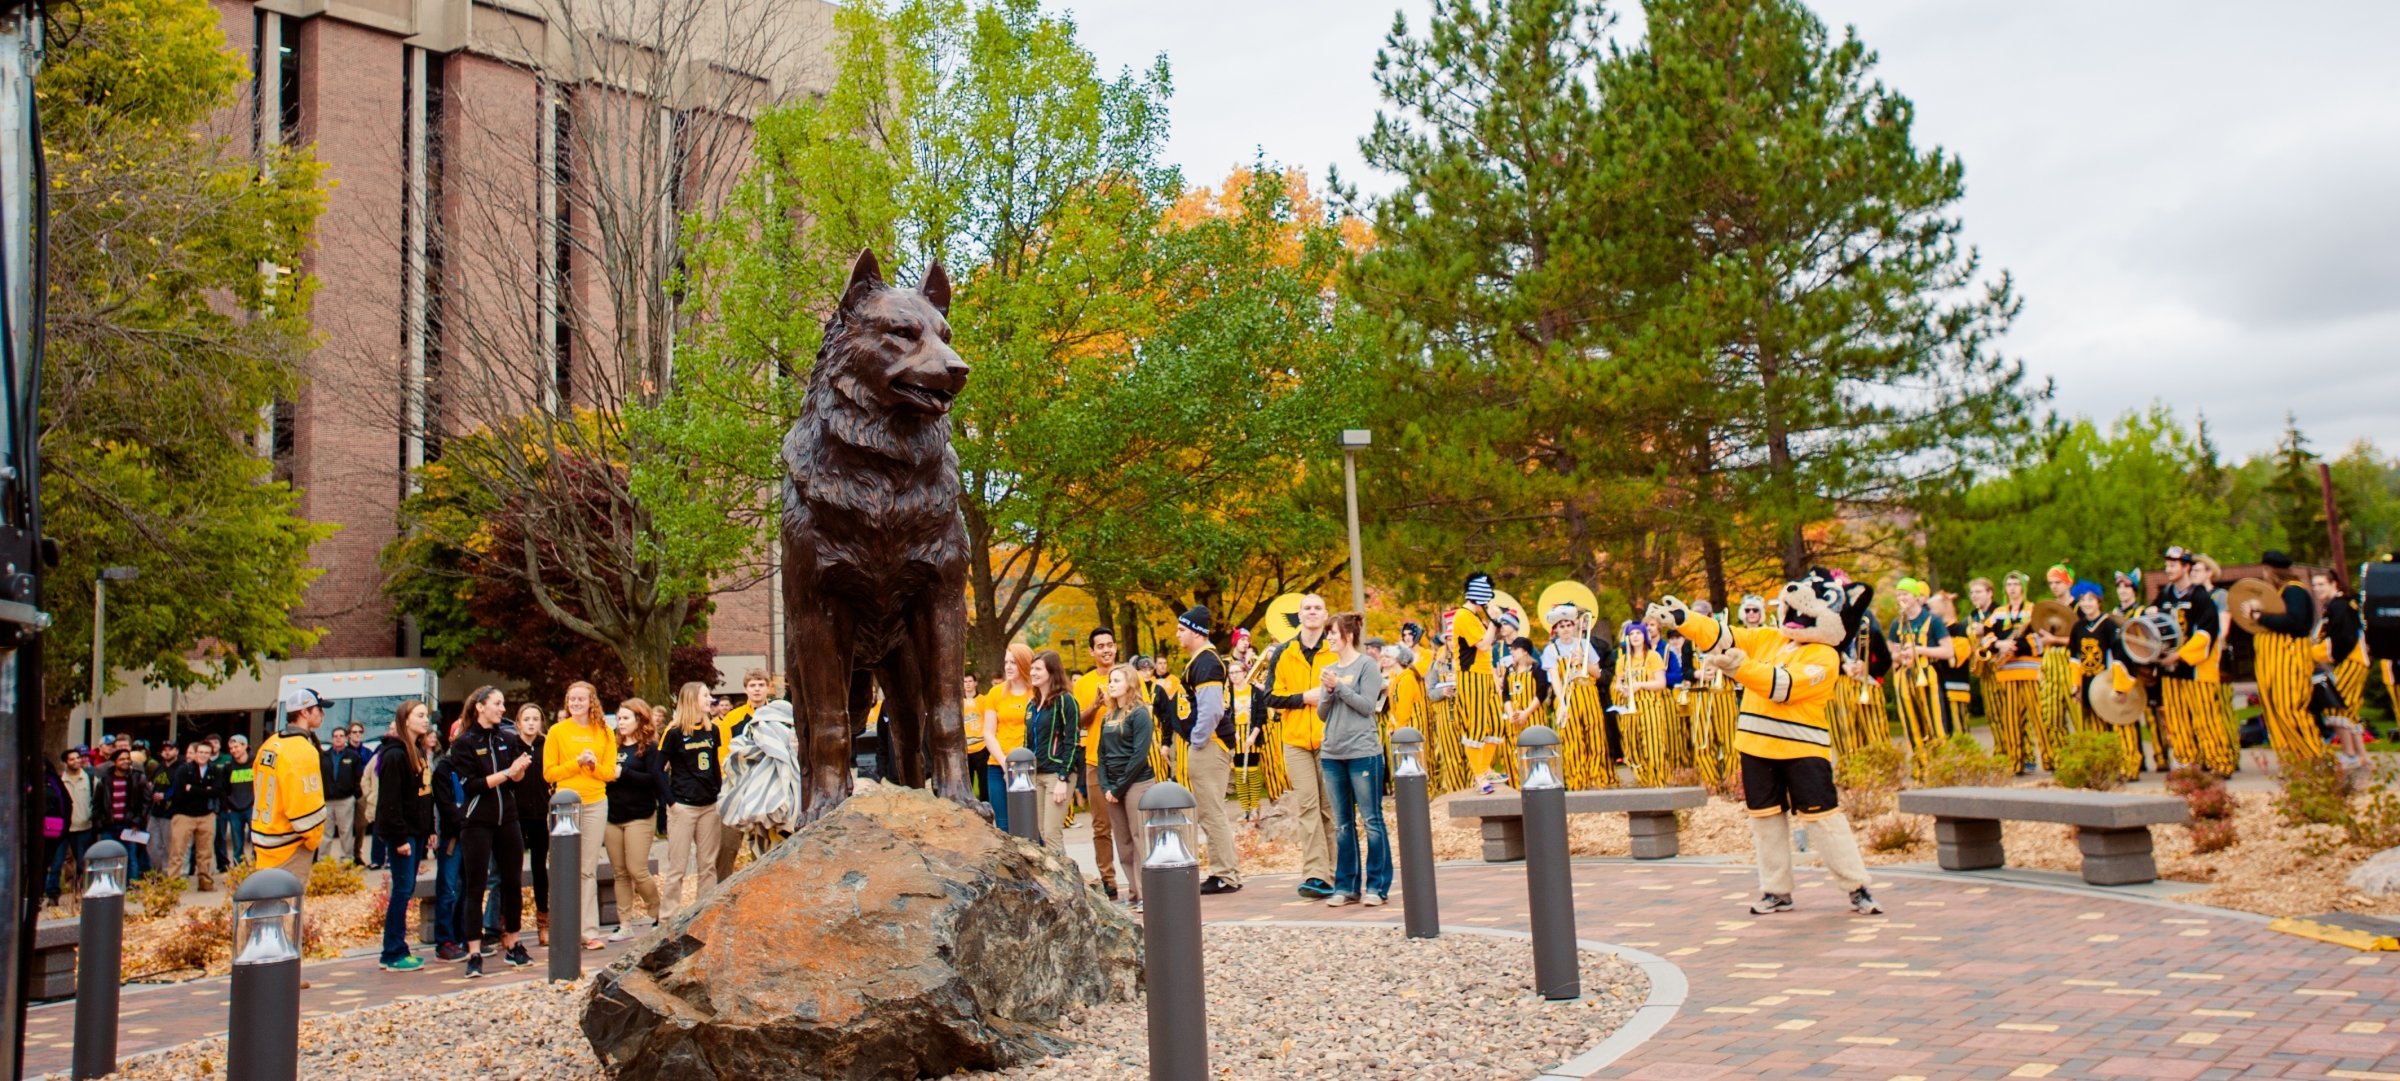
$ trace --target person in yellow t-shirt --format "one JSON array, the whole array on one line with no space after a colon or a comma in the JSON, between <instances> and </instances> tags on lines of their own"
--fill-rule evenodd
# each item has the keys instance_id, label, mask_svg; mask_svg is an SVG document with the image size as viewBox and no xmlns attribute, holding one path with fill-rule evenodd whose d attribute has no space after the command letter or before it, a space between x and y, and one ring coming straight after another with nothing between
<instances>
[{"instance_id":1,"label":"person in yellow t-shirt","mask_svg":"<svg viewBox=\"0 0 2400 1081\"><path fill-rule=\"evenodd\" d=\"M987 799L993 809L995 826L1004 832L1008 829L1005 765L1009 752L1025 744L1026 715L1032 703L1032 689L1029 681L1033 660L1032 650L1022 643L1011 643L1005 650L1002 677L983 696L979 723L988 759L986 770Z\"/></svg>"},{"instance_id":2,"label":"person in yellow t-shirt","mask_svg":"<svg viewBox=\"0 0 2400 1081\"><path fill-rule=\"evenodd\" d=\"M579 680L569 686L565 698L565 717L547 731L543 752L543 777L558 788L574 791L582 800L578 821L582 835L580 876L583 947L588 950L603 949L606 943L600 932L595 869L604 846L596 842L606 834L607 818L606 784L616 779L618 768L617 736L601 708L595 686Z\"/></svg>"},{"instance_id":3,"label":"person in yellow t-shirt","mask_svg":"<svg viewBox=\"0 0 2400 1081\"><path fill-rule=\"evenodd\" d=\"M1090 632L1087 641L1095 667L1074 679L1072 690L1084 720L1083 747L1098 748L1102 718L1107 713L1104 700L1109 673L1116 667L1118 645L1112 629L1098 626ZM1094 751L1087 754L1082 779L1085 800L1092 810L1093 843L1105 895L1113 900L1119 897L1115 862L1107 857L1114 852L1111 817L1100 805L1099 755Z\"/></svg>"}]
</instances>

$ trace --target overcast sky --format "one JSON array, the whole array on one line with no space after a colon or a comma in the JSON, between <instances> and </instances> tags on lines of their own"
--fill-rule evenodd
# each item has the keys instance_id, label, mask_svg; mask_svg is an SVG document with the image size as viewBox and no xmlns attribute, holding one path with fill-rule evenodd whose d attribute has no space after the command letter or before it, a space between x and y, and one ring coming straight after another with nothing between
<instances>
[{"instance_id":1,"label":"overcast sky","mask_svg":"<svg viewBox=\"0 0 2400 1081\"><path fill-rule=\"evenodd\" d=\"M1961 155L1967 168L1966 235L1991 265L2014 273L2026 308L2004 345L2037 378L2055 378L2061 411L2107 418L2161 399L2189 418L2204 410L2225 451L2236 456L2272 445L2288 409L2321 452L2371 437L2389 454L2400 445L2400 154L2400 1L2288 4L2037 0L1818 0L1814 10L1832 26L1850 25L1881 58L1880 77L1918 105L1917 139ZM1321 179L1329 165L1370 191L1389 189L1391 178L1366 173L1355 148L1379 107L1371 63L1397 8L1421 29L1427 0L1223 0L1185 5L1146 0L1055 0L1076 15L1086 42L1110 70L1167 53L1176 83L1169 154L1193 183L1210 183L1258 152Z\"/></svg>"}]
</instances>

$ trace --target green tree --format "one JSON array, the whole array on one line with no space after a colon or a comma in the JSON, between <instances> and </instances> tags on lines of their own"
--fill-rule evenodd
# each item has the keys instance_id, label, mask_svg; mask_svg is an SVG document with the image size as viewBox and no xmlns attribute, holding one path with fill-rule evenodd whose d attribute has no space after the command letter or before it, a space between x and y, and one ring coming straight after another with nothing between
<instances>
[{"instance_id":1,"label":"green tree","mask_svg":"<svg viewBox=\"0 0 2400 1081\"><path fill-rule=\"evenodd\" d=\"M2286 425L2272 454L2272 479L2269 489L2274 518L2289 554L2298 562L2322 565L2330 557L2322 480L2319 473L2319 457L2311 450L2294 417L2287 412Z\"/></svg>"},{"instance_id":2,"label":"green tree","mask_svg":"<svg viewBox=\"0 0 2400 1081\"><path fill-rule=\"evenodd\" d=\"M134 565L142 577L111 589L107 627L111 665L163 686L206 686L309 646L319 633L291 619L316 571L308 565L308 548L333 530L300 519L290 485L272 480L270 461L255 444L263 410L297 390L299 361L311 346L308 275L261 275L260 267L297 267L324 201L320 169L305 149L271 149L263 167L229 139L207 133L207 118L237 105L244 64L226 48L215 8L202 0L91 0L76 6L77 29L53 48L37 82L50 195L48 344L39 434L46 532L58 540L63 559L46 602L55 619L46 673L47 745L63 742L67 709L89 693L90 581L102 566Z\"/></svg>"}]
</instances>

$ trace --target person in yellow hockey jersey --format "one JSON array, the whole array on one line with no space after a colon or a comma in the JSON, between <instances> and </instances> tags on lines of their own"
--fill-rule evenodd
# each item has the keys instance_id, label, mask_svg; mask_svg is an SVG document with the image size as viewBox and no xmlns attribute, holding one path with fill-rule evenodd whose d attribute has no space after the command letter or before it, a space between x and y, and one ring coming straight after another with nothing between
<instances>
[{"instance_id":1,"label":"person in yellow hockey jersey","mask_svg":"<svg viewBox=\"0 0 2400 1081\"><path fill-rule=\"evenodd\" d=\"M255 796L250 825L250 841L258 868L279 867L291 873L305 889L322 839L326 813L321 761L315 734L323 722L325 701L312 689L296 688L286 692L281 703L287 726L262 744L255 768Z\"/></svg>"}]
</instances>

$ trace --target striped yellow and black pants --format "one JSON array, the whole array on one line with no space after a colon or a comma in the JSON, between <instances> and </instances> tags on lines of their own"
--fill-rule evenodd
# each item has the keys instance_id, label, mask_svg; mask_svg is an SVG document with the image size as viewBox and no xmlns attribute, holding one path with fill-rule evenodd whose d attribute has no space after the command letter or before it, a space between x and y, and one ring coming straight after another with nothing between
<instances>
[{"instance_id":1,"label":"striped yellow and black pants","mask_svg":"<svg viewBox=\"0 0 2400 1081\"><path fill-rule=\"evenodd\" d=\"M2231 775L2239 766L2239 754L2221 684L2181 678L2167 678L2160 681L2162 698L2159 722L2175 761L2198 765L2220 775Z\"/></svg>"},{"instance_id":2,"label":"striped yellow and black pants","mask_svg":"<svg viewBox=\"0 0 2400 1081\"><path fill-rule=\"evenodd\" d=\"M1891 743L1890 715L1882 686L1878 683L1841 676L1836 678L1834 691L1827 704L1827 715L1834 759L1838 762L1857 748L1874 745L1887 746Z\"/></svg>"},{"instance_id":3,"label":"striped yellow and black pants","mask_svg":"<svg viewBox=\"0 0 2400 1081\"><path fill-rule=\"evenodd\" d=\"M2351 656L2333 667L2334 685L2343 705L2343 715L2356 720L2361 717L2369 666L2366 651L2362 647L2353 649Z\"/></svg>"},{"instance_id":4,"label":"striped yellow and black pants","mask_svg":"<svg viewBox=\"0 0 2400 1081\"><path fill-rule=\"evenodd\" d=\"M2309 708L2314 664L2307 639L2265 631L2253 635L2254 668L2270 743L2282 763L2289 764L2309 760L2329 752Z\"/></svg>"},{"instance_id":5,"label":"striped yellow and black pants","mask_svg":"<svg viewBox=\"0 0 2400 1081\"><path fill-rule=\"evenodd\" d=\"M1566 783L1570 789L1610 788L1617 786L1616 768L1606 743L1605 709L1598 687L1589 678L1573 680L1565 691L1566 708L1560 733Z\"/></svg>"},{"instance_id":6,"label":"striped yellow and black pants","mask_svg":"<svg viewBox=\"0 0 2400 1081\"><path fill-rule=\"evenodd\" d=\"M1995 751L2022 770L2032 759L2031 730L2038 726L2040 687L2038 681L1995 679L1990 685L1987 706Z\"/></svg>"},{"instance_id":7,"label":"striped yellow and black pants","mask_svg":"<svg viewBox=\"0 0 2400 1081\"><path fill-rule=\"evenodd\" d=\"M1634 770L1636 787L1663 787L1671 784L1675 770L1674 745L1680 734L1681 722L1676 712L1673 691L1643 690L1632 694L1632 708L1619 719L1626 746L1626 756Z\"/></svg>"},{"instance_id":8,"label":"striped yellow and black pants","mask_svg":"<svg viewBox=\"0 0 2400 1081\"><path fill-rule=\"evenodd\" d=\"M1465 735L1457 723L1456 699L1452 698L1429 702L1427 711L1428 729L1426 735L1429 766L1429 791L1435 795L1462 790L1471 783L1462 744Z\"/></svg>"},{"instance_id":9,"label":"striped yellow and black pants","mask_svg":"<svg viewBox=\"0 0 2400 1081\"><path fill-rule=\"evenodd\" d=\"M1513 738L1506 721L1501 697L1487 670L1460 673L1456 697L1458 722L1462 738L1497 740L1501 745L1493 760L1493 771L1507 776L1513 786L1517 781Z\"/></svg>"},{"instance_id":10,"label":"striped yellow and black pants","mask_svg":"<svg viewBox=\"0 0 2400 1081\"><path fill-rule=\"evenodd\" d=\"M2039 707L2032 732L2042 768L2054 769L2057 755L2069 733L2080 728L2079 667L2063 647L2054 646L2042 651L2039 686Z\"/></svg>"},{"instance_id":11,"label":"striped yellow and black pants","mask_svg":"<svg viewBox=\"0 0 2400 1081\"><path fill-rule=\"evenodd\" d=\"M1722 786L1738 767L1732 747L1738 713L1738 692L1729 685L1694 691L1693 738L1696 767L1704 784L1713 787Z\"/></svg>"},{"instance_id":12,"label":"striped yellow and black pants","mask_svg":"<svg viewBox=\"0 0 2400 1081\"><path fill-rule=\"evenodd\" d=\"M1894 687L1902 723L1910 747L1913 773L1919 780L1923 780L1935 747L1945 741L1952 725L1947 710L1950 703L1941 682L1929 669L1903 669L1895 672Z\"/></svg>"}]
</instances>

